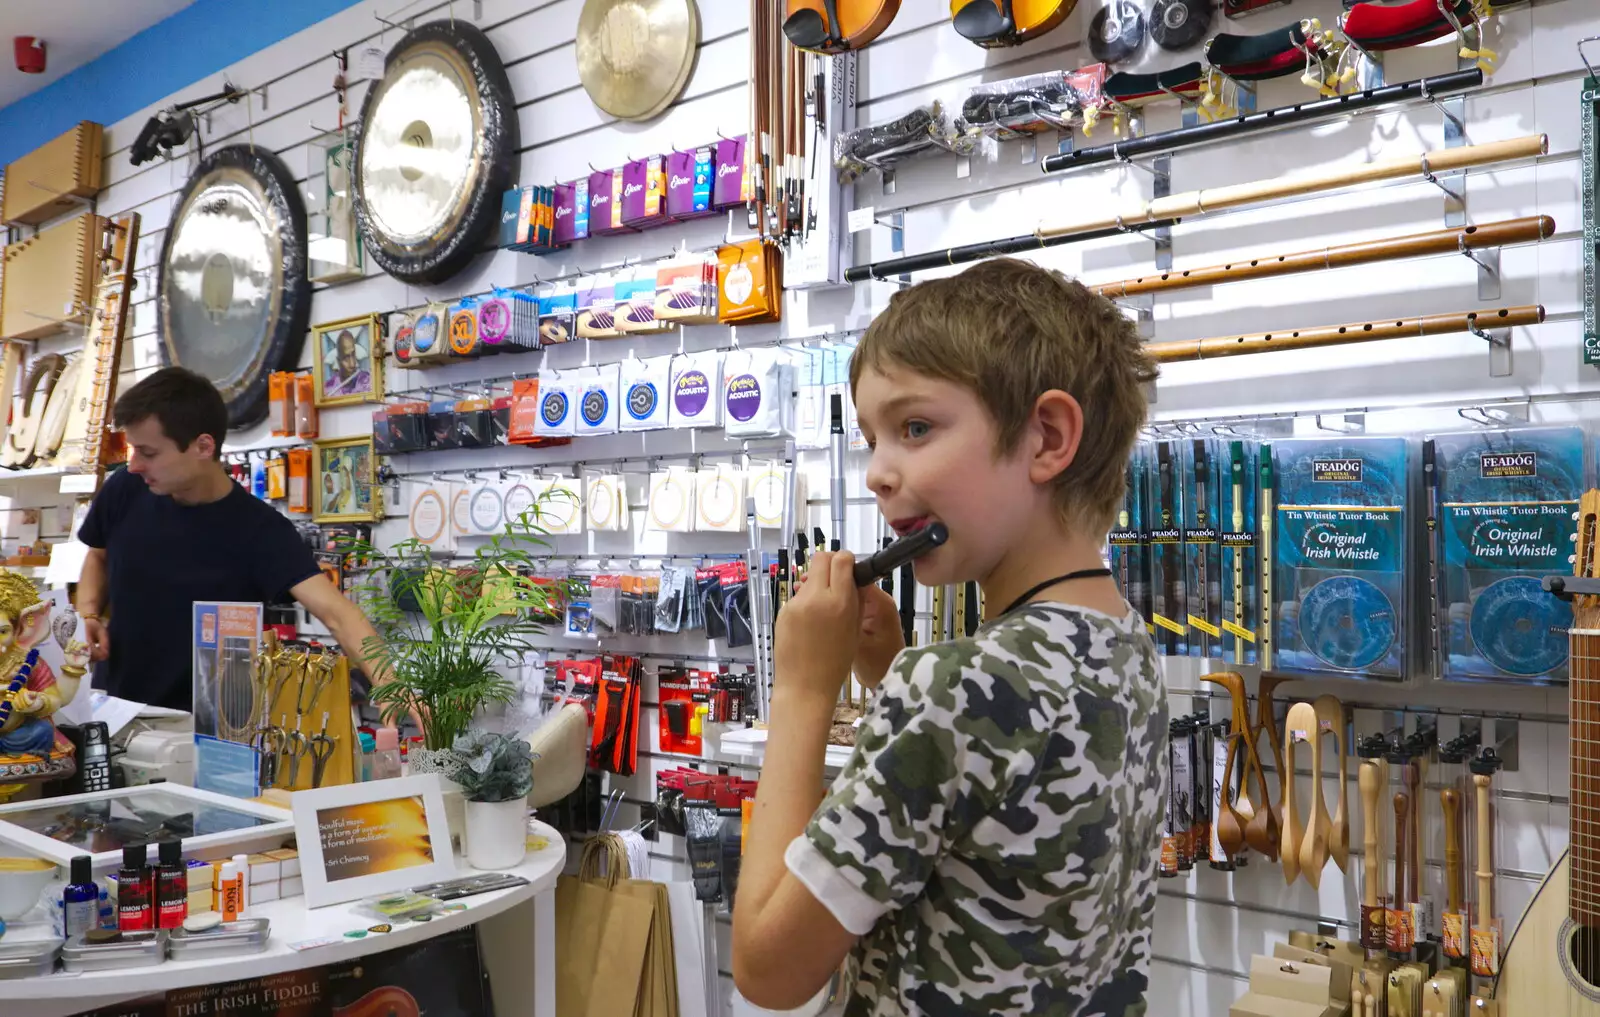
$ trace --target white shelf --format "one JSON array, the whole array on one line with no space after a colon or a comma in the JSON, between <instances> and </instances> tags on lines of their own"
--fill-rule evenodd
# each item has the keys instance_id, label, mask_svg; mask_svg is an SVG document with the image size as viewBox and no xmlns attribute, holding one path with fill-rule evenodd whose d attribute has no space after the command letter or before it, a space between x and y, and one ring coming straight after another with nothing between
<instances>
[{"instance_id":1,"label":"white shelf","mask_svg":"<svg viewBox=\"0 0 1600 1017\"><path fill-rule=\"evenodd\" d=\"M53 465L44 466L18 470L0 470L0 486L16 483L21 483L31 480L59 477L64 475L68 472L60 467Z\"/></svg>"},{"instance_id":2,"label":"white shelf","mask_svg":"<svg viewBox=\"0 0 1600 1017\"><path fill-rule=\"evenodd\" d=\"M760 767L763 763L768 733L765 729L748 728L728 732L721 737L718 758ZM853 747L828 745L825 752L825 768L830 769L842 769L854 751Z\"/></svg>"},{"instance_id":3,"label":"white shelf","mask_svg":"<svg viewBox=\"0 0 1600 1017\"><path fill-rule=\"evenodd\" d=\"M545 839L547 846L536 852L531 850L521 865L508 871L528 879L529 885L460 899L467 909L438 917L427 923L396 923L393 932L348 939L342 934L379 923L376 917L355 912L355 903L308 910L303 896L250 908L249 915L272 920L268 949L256 954L167 962L149 967L78 973L60 972L47 976L0 981L5 1017L60 1017L154 993L227 981L255 978L346 961L416 943L488 919L553 888L566 860L566 838L546 824L533 822L532 833ZM339 942L302 951L291 950L289 943L334 936ZM476 873L458 858L459 875Z\"/></svg>"}]
</instances>

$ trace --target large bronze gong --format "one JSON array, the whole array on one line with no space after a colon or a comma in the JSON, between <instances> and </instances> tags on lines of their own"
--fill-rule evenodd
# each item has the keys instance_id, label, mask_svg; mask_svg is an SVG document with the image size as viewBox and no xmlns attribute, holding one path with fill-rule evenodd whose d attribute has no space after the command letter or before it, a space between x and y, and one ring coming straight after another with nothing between
<instances>
[{"instance_id":1,"label":"large bronze gong","mask_svg":"<svg viewBox=\"0 0 1600 1017\"><path fill-rule=\"evenodd\" d=\"M200 163L181 195L163 243L157 304L163 361L195 370L215 383L228 406L231 427L242 428L260 421L266 415L268 374L297 366L310 315L311 289L307 276L307 216L293 176L271 151L244 144L215 150Z\"/></svg>"},{"instance_id":2,"label":"large bronze gong","mask_svg":"<svg viewBox=\"0 0 1600 1017\"><path fill-rule=\"evenodd\" d=\"M509 82L494 47L480 30L465 21L436 21L411 30L388 54L384 76L367 93L352 153L356 184L355 212L360 231L375 261L388 273L410 283L439 283L459 271L486 245L486 234L497 226L503 193L512 186L519 147L518 121Z\"/></svg>"},{"instance_id":3,"label":"large bronze gong","mask_svg":"<svg viewBox=\"0 0 1600 1017\"><path fill-rule=\"evenodd\" d=\"M625 121L646 121L662 113L683 93L694 67L700 39L700 21L695 0L586 0L580 15L575 47L581 83L594 104L606 113Z\"/></svg>"}]
</instances>

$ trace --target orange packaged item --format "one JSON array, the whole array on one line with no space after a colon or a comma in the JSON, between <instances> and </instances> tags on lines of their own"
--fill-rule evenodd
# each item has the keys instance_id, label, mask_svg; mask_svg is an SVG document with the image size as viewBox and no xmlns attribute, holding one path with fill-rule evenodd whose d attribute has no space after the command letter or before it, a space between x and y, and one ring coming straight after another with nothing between
<instances>
[{"instance_id":1,"label":"orange packaged item","mask_svg":"<svg viewBox=\"0 0 1600 1017\"><path fill-rule=\"evenodd\" d=\"M311 449L295 448L287 450L288 494L288 511L299 513L311 513L310 497Z\"/></svg>"},{"instance_id":2,"label":"orange packaged item","mask_svg":"<svg viewBox=\"0 0 1600 1017\"><path fill-rule=\"evenodd\" d=\"M295 432L295 393L294 374L290 372L273 372L269 377L269 412L270 434L275 437L293 437Z\"/></svg>"},{"instance_id":3,"label":"orange packaged item","mask_svg":"<svg viewBox=\"0 0 1600 1017\"><path fill-rule=\"evenodd\" d=\"M759 238L719 247L717 254L717 273L719 308L718 321L724 324L757 324L778 322L781 318L781 253L777 245L766 239Z\"/></svg>"},{"instance_id":4,"label":"orange packaged item","mask_svg":"<svg viewBox=\"0 0 1600 1017\"><path fill-rule=\"evenodd\" d=\"M294 434L301 439L313 439L319 436L319 417L315 402L315 383L312 375L308 372L295 375L295 384L294 417L295 423Z\"/></svg>"},{"instance_id":5,"label":"orange packaged item","mask_svg":"<svg viewBox=\"0 0 1600 1017\"><path fill-rule=\"evenodd\" d=\"M517 379L513 385L508 434L508 442L515 444L532 444L537 438L536 430L539 404L538 392L539 384L537 378Z\"/></svg>"}]
</instances>

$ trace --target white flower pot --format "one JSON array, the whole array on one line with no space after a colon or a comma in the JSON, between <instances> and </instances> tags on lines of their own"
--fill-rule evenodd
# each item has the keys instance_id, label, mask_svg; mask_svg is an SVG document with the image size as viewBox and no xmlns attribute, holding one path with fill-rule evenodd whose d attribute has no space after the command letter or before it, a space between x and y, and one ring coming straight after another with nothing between
<instances>
[{"instance_id":1,"label":"white flower pot","mask_svg":"<svg viewBox=\"0 0 1600 1017\"><path fill-rule=\"evenodd\" d=\"M519 865L525 856L526 846L528 808L524 797L502 802L487 802L467 801L465 805L466 834L465 838L465 852L468 863L477 870L504 871Z\"/></svg>"}]
</instances>

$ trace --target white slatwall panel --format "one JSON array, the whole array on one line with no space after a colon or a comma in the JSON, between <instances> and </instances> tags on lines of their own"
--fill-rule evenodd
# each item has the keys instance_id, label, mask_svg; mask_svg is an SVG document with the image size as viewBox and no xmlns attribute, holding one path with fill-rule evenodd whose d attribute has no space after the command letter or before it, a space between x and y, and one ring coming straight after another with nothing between
<instances>
[{"instance_id":1,"label":"white slatwall panel","mask_svg":"<svg viewBox=\"0 0 1600 1017\"><path fill-rule=\"evenodd\" d=\"M1589 0L1542 0L1503 13L1493 35L1503 63L1490 86L1468 100L1468 135L1473 142L1548 132L1551 152L1535 164L1468 174L1469 210L1478 222L1540 213L1555 216L1559 232L1553 242L1503 252L1504 304L1543 303L1552 321L1516 332L1513 377L1490 379L1483 345L1471 337L1443 337L1167 368L1153 412L1164 418L1289 409L1391 408L1369 416L1369 429L1452 426L1454 411L1410 412L1408 406L1587 392L1596 378L1578 365L1578 37L1600 31L1600 13ZM522 182L570 178L642 154L745 129L747 40L744 3L702 0L702 52L684 99L649 125L615 124L594 108L578 85L572 39L581 0L484 0L480 19L507 64L520 113ZM1202 870L1162 884L1150 1012L1181 1017L1218 1014L1240 993L1251 954L1319 918L1349 922L1356 913L1355 883L1331 872L1318 893L1259 864L1233 875ZM1149 194L1146 175L1114 166L1046 179L1010 145L957 179L954 159L935 158L901 167L893 196L869 180L856 188L856 205L905 211L908 253L1030 231L1040 218L1070 220L1080 211ZM1170 339L1476 308L1475 268L1463 258L1446 257L1193 291L1156 302L1156 338ZM1318 688L1363 703L1452 704L1450 709L1525 714L1521 768L1504 776L1501 898L1514 916L1565 843L1566 762L1563 693L1506 689L1378 688L1333 681ZM970 84L1090 62L1081 38L1099 3L1086 0L1061 29L1015 51L982 52L948 30L943 2L908 1L888 33L860 57L861 122L878 123ZM267 93L213 115L207 146L250 140L274 148L304 180L310 139L335 122L332 48L396 41L372 16L393 6L367 1L229 68L228 79ZM1173 232L1178 267L1439 228L1443 196L1424 182L1405 182L1183 225ZM1441 116L1422 107L1177 155L1173 190L1238 182L1417 151L1441 143ZM628 255L660 256L683 242L700 249L718 241L731 223L715 219L631 237L591 241L548 259L489 251L445 286L419 289L379 275L316 293L316 322L619 263ZM126 148L153 107L110 127L104 213L136 209L144 215L143 281L125 379L140 377L157 362L153 270L171 208L192 164L186 159L129 167ZM718 438L669 433L593 439L567 450L488 450L454 455L449 466L518 464L726 448ZM889 299L887 284L791 297L782 334L809 335L859 328ZM1041 251L1037 260L1097 283L1149 270L1151 250L1146 240L1111 240ZM559 368L673 349L658 337L555 350L548 361ZM1455 69L1453 44L1389 55L1391 82ZM1216 28L1258 33L1313 14L1331 24L1337 0L1302 0L1291 8ZM737 538L650 535L639 551L684 554L734 552ZM502 358L399 379L399 384L435 384L533 368L529 357L510 368ZM777 328L684 330L682 348L693 350L770 337ZM627 552L636 542L609 534L557 539L555 552ZM615 782L633 802L651 798L654 771L682 761L651 754L636 777ZM877 537L877 519L859 503L851 508L846 542L864 548ZM889 235L882 228L855 235L854 262L891 257ZM367 423L364 409L324 412L324 434L357 434ZM655 850L658 876L685 876L680 843L665 837ZM1595 419L1581 403L1539 402L1534 420ZM1292 78L1262 86L1262 108L1308 98ZM1168 669L1176 692L1197 688L1197 668L1180 661ZM653 641L658 653L705 654L704 641ZM212 75L157 105L214 91L224 76ZM825 491L825 465L808 456L812 495ZM1150 129L1176 127L1176 109L1158 106ZM1147 69L1182 62L1151 47L1144 52ZM861 457L852 456L851 496L862 497ZM644 743L655 752L655 709L646 709ZM719 926L721 970L728 970L726 924ZM351 101L357 111L367 83L352 78ZM414 455L402 470L442 465ZM443 2L418 16L444 16ZM1109 140L1109 125L1087 144ZM812 521L828 525L820 503Z\"/></svg>"}]
</instances>

